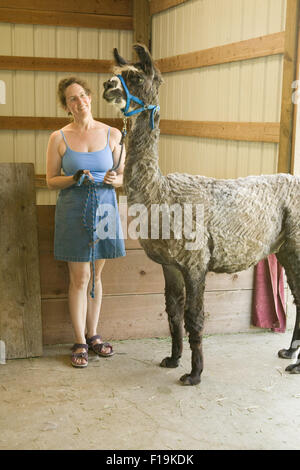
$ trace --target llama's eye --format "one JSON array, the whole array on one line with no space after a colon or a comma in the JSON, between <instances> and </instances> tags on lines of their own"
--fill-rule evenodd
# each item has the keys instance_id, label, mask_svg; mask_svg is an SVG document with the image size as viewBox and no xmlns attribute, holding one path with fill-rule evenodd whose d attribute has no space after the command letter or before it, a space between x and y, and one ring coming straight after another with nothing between
<instances>
[{"instance_id":1,"label":"llama's eye","mask_svg":"<svg viewBox=\"0 0 300 470\"><path fill-rule=\"evenodd\" d=\"M138 83L143 83L144 82L144 78L143 77L139 77L138 79Z\"/></svg>"}]
</instances>

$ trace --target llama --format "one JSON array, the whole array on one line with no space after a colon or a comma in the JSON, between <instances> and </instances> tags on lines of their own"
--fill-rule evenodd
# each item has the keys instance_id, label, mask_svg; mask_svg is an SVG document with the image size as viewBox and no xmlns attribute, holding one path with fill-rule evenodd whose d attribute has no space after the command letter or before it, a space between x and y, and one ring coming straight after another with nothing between
<instances>
[{"instance_id":1,"label":"llama","mask_svg":"<svg viewBox=\"0 0 300 470\"><path fill-rule=\"evenodd\" d=\"M129 63L114 49L115 62L114 75L104 83L103 99L132 116L133 123L128 137L127 154L124 172L124 187L129 207L135 203L143 204L149 211L153 204L183 204L192 202L203 206L202 243L196 250L185 249L185 239L170 238L146 239L140 238L140 243L149 258L162 265L165 282L165 300L172 343L171 356L163 359L160 365L169 368L178 367L183 347L183 323L188 336L191 353L191 372L180 377L182 385L194 385L200 383L203 366L202 340L204 323L203 299L206 272L233 273L247 269L274 252L285 271L298 310L290 348L279 351L279 357L293 359L300 344L300 177L284 174L260 176L251 176L229 180L175 173L162 176L158 164L159 118L158 92L162 79L146 47L137 43L134 48L139 58L139 63ZM300 373L300 360L296 360L286 368L292 373Z\"/></svg>"}]
</instances>

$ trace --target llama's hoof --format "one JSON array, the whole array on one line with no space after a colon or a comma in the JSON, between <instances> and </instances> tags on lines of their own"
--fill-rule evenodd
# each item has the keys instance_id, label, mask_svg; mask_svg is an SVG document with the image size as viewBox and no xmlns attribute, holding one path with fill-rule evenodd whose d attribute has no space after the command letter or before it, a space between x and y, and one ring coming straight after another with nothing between
<instances>
[{"instance_id":1,"label":"llama's hoof","mask_svg":"<svg viewBox=\"0 0 300 470\"><path fill-rule=\"evenodd\" d=\"M163 359L160 364L161 367L171 368L175 368L178 367L179 363L179 360L172 359L171 357L167 357Z\"/></svg>"},{"instance_id":2,"label":"llama's hoof","mask_svg":"<svg viewBox=\"0 0 300 470\"><path fill-rule=\"evenodd\" d=\"M291 364L288 366L287 366L285 370L288 372L290 372L292 374L300 374L300 365L298 361L296 364Z\"/></svg>"},{"instance_id":3,"label":"llama's hoof","mask_svg":"<svg viewBox=\"0 0 300 470\"><path fill-rule=\"evenodd\" d=\"M279 351L278 352L278 356L281 358L287 359L291 359L295 350L295 349L290 348L288 349L282 349Z\"/></svg>"},{"instance_id":4,"label":"llama's hoof","mask_svg":"<svg viewBox=\"0 0 300 470\"><path fill-rule=\"evenodd\" d=\"M183 385L195 385L199 384L201 380L199 376L192 376L188 374L184 374L180 379Z\"/></svg>"}]
</instances>

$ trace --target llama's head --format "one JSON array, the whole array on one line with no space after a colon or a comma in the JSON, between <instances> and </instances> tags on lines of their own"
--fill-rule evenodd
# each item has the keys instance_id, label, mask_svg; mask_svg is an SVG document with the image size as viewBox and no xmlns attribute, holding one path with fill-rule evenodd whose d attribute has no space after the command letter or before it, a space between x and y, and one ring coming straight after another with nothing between
<instances>
[{"instance_id":1,"label":"llama's head","mask_svg":"<svg viewBox=\"0 0 300 470\"><path fill-rule=\"evenodd\" d=\"M148 49L143 45L137 44L133 46L139 58L139 62L135 63L129 63L119 55L118 50L114 48L114 56L116 64L113 71L114 75L104 83L104 87L103 98L108 102L114 105L119 109L123 110L126 106L127 100L127 94L120 78L122 77L130 94L138 98L146 105L158 103L158 90L162 80L160 72L155 66ZM141 105L131 100L129 111L139 107Z\"/></svg>"}]
</instances>

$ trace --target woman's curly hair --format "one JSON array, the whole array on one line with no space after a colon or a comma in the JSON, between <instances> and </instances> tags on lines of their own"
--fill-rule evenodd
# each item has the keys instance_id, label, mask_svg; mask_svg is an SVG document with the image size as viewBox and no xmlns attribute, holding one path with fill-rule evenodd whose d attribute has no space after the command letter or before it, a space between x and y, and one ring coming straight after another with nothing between
<instances>
[{"instance_id":1,"label":"woman's curly hair","mask_svg":"<svg viewBox=\"0 0 300 470\"><path fill-rule=\"evenodd\" d=\"M89 96L92 94L90 89L85 81L74 76L66 78L65 78L61 80L60 81L58 85L58 89L57 93L59 102L64 110L67 106L66 102L65 91L70 85L74 84L74 83L79 85L84 89L85 93ZM68 114L71 115L70 111Z\"/></svg>"}]
</instances>

